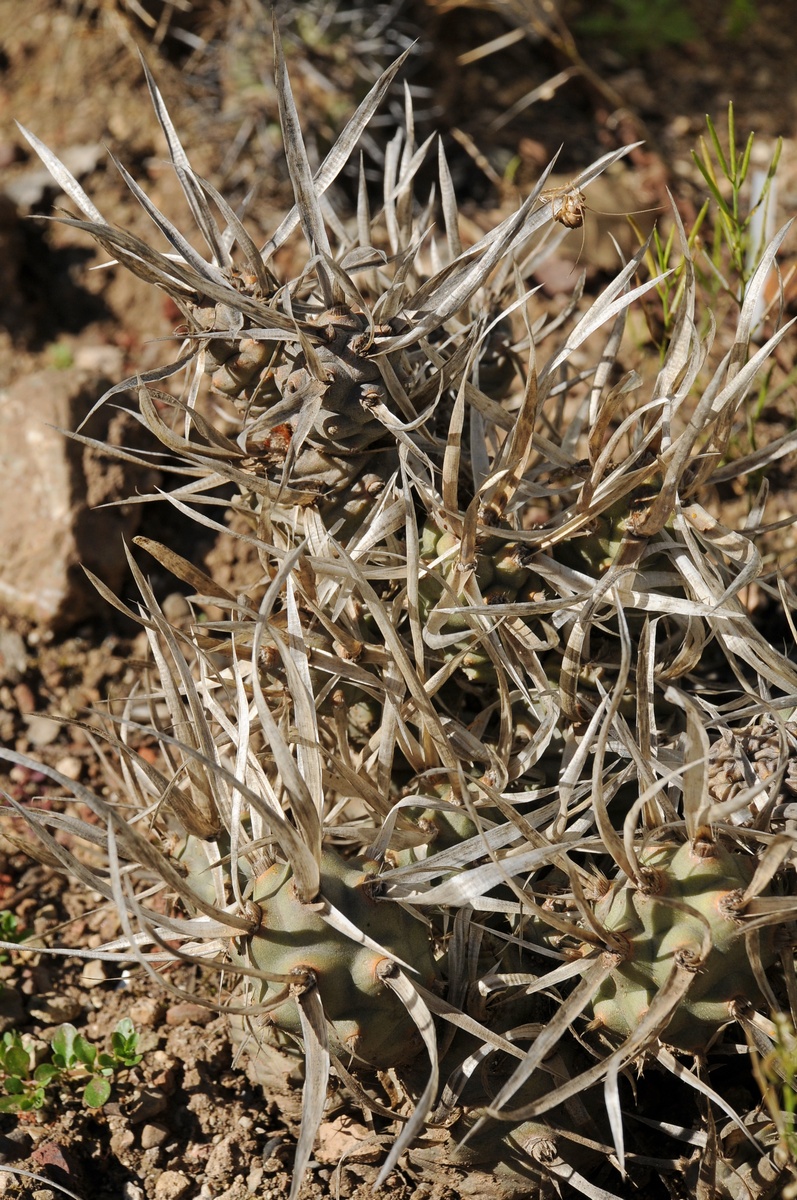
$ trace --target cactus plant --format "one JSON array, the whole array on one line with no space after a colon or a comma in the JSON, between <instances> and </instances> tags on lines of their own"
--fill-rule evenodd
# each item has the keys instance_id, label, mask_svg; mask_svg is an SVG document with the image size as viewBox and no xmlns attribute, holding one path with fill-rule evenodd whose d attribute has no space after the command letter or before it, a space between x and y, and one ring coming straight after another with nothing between
<instances>
[{"instance_id":1,"label":"cactus plant","mask_svg":"<svg viewBox=\"0 0 797 1200\"><path fill-rule=\"evenodd\" d=\"M741 597L763 568L754 530L725 528L710 510L710 477L725 456L749 387L790 326L751 349L752 313L786 231L781 231L749 283L731 351L715 360L699 337L695 280L684 230L681 307L655 380L612 376L630 307L661 281L639 280L645 247L596 298L551 317L534 311L532 270L565 234L542 178L524 204L475 245L463 247L444 153L437 160L444 237L427 236L433 205L416 200L413 184L429 146L415 146L411 108L386 156L381 215L373 218L364 174L354 226L329 215L327 191L401 66L400 59L377 82L318 171L311 172L277 35L277 87L295 206L261 249L214 188L194 175L152 79L149 88L179 177L210 254L202 257L121 168L131 189L172 245L166 256L111 225L48 149L27 136L84 216L70 219L129 268L172 296L186 322L177 360L117 385L103 399L131 390L180 481L165 498L214 530L213 505L233 505L264 568L256 587L235 595L165 545L143 545L218 611L180 631L170 626L140 566L130 563L141 598L137 609L107 597L146 630L154 669L147 693L162 764L135 754L136 696L109 732L125 787L125 810L48 770L94 813L95 821L26 811L49 855L120 908L125 937L99 953L131 957L174 992L161 964L185 957L236 983L224 1005L259 1037L301 1044L306 1058L305 1104L291 1197L297 1196L320 1121L331 1069L383 1119L391 1114L378 1072L395 1071L414 1102L379 1173L382 1183L406 1151L423 1161L489 1171L549 1193L564 1181L587 1196L616 1196L617 1170L641 1179L650 1159L623 1127L620 1077L643 1059L720 1104L750 1139L744 1120L682 1058L687 1051L703 1059L733 1021L754 1037L767 1036L765 1007L797 996L785 927L793 909L793 836L776 804L792 741L776 715L797 689L797 669L754 625ZM721 738L768 710L779 748L772 778L745 773L746 789L717 790ZM308 253L294 279L278 279L273 254L300 225ZM90 868L53 836L62 825L106 853L106 869ZM153 887L178 896L183 912L165 916L151 901ZM726 481L767 460L759 451L721 467ZM578 193L623 152L612 152L572 181ZM183 394L156 390L183 372Z\"/></svg>"}]
</instances>

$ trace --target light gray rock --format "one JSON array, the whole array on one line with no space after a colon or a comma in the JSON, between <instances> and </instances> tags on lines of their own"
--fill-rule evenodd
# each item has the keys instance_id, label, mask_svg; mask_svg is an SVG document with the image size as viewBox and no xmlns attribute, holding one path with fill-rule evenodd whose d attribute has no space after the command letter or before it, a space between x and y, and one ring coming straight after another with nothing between
<instances>
[{"instance_id":1,"label":"light gray rock","mask_svg":"<svg viewBox=\"0 0 797 1200\"><path fill-rule=\"evenodd\" d=\"M105 603L85 577L81 563L115 591L120 587L127 567L122 542L132 537L139 523L140 506L98 507L122 500L150 482L144 469L131 468L96 449L66 437L60 430L76 430L107 386L107 380L95 373L72 369L44 371L19 380L0 394L0 606L14 615L60 631L105 608ZM94 415L83 432L92 438L118 445L140 444L141 434L132 419L109 404Z\"/></svg>"}]
</instances>

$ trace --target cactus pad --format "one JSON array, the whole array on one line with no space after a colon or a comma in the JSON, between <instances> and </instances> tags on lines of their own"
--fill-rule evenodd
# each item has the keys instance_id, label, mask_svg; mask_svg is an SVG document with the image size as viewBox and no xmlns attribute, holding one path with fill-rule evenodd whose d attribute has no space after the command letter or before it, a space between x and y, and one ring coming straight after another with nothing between
<instances>
[{"instance_id":1,"label":"cactus pad","mask_svg":"<svg viewBox=\"0 0 797 1200\"><path fill-rule=\"evenodd\" d=\"M627 880L598 901L595 912L607 930L627 943L627 957L601 986L593 1001L594 1025L626 1037L632 1033L671 971L676 954L688 953L699 964L689 991L679 1004L661 1036L665 1042L680 1049L699 1052L705 1049L722 1027L733 1019L732 1005L735 1001L754 1002L761 996L752 968L743 925L742 894L752 878L754 860L740 851L709 842L656 847L639 858L646 886L639 888ZM774 958L770 934L761 932L761 957L765 968ZM706 932L710 937L710 949L704 954Z\"/></svg>"},{"instance_id":2,"label":"cactus pad","mask_svg":"<svg viewBox=\"0 0 797 1200\"><path fill-rule=\"evenodd\" d=\"M262 911L260 930L232 956L272 976L301 976L309 972L315 977L329 1026L330 1047L337 1055L381 1069L412 1058L418 1049L416 1028L397 996L385 984L379 972L396 956L415 969L417 981L428 986L436 973L426 926L393 903L381 903L376 897L378 883L375 864L361 859L343 860L336 852L326 849L321 862L321 896L373 942L384 948L384 953L358 943L331 926L321 915L324 905L303 903L297 894L289 866L277 863L256 879L252 898ZM267 1018L280 1030L299 1037L301 1027L296 1003L290 998L276 1005ZM258 1002L268 1004L285 989L282 982L265 982Z\"/></svg>"}]
</instances>

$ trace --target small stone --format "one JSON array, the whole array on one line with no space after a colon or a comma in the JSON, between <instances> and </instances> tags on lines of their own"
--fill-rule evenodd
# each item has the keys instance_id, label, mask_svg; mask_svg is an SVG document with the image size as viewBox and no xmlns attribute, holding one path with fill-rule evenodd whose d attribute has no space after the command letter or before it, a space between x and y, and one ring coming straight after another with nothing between
<instances>
[{"instance_id":1,"label":"small stone","mask_svg":"<svg viewBox=\"0 0 797 1200\"><path fill-rule=\"evenodd\" d=\"M145 1193L143 1189L131 1181L129 1181L124 1184L122 1191L122 1200L145 1200Z\"/></svg>"},{"instance_id":2,"label":"small stone","mask_svg":"<svg viewBox=\"0 0 797 1200\"><path fill-rule=\"evenodd\" d=\"M99 373L110 378L115 378L123 373L124 353L121 347L110 345L99 344L99 345L77 345L74 352L74 365L76 369Z\"/></svg>"},{"instance_id":3,"label":"small stone","mask_svg":"<svg viewBox=\"0 0 797 1200\"><path fill-rule=\"evenodd\" d=\"M120 1157L131 1148L135 1140L135 1136L133 1132L130 1128L123 1128L113 1134L110 1140L110 1147L113 1154Z\"/></svg>"},{"instance_id":4,"label":"small stone","mask_svg":"<svg viewBox=\"0 0 797 1200\"><path fill-rule=\"evenodd\" d=\"M168 1140L170 1133L167 1127L161 1124L145 1124L141 1132L141 1146L143 1150L148 1150L161 1146Z\"/></svg>"},{"instance_id":5,"label":"small stone","mask_svg":"<svg viewBox=\"0 0 797 1200\"><path fill-rule=\"evenodd\" d=\"M32 1139L28 1131L18 1126L4 1135L0 1135L0 1163L14 1162L27 1157L33 1147Z\"/></svg>"},{"instance_id":6,"label":"small stone","mask_svg":"<svg viewBox=\"0 0 797 1200\"><path fill-rule=\"evenodd\" d=\"M32 1138L30 1132L22 1126L18 1125L10 1130L4 1137L9 1141L21 1148L21 1153L27 1155L30 1151L32 1144Z\"/></svg>"},{"instance_id":7,"label":"small stone","mask_svg":"<svg viewBox=\"0 0 797 1200\"><path fill-rule=\"evenodd\" d=\"M185 627L192 619L191 607L185 597L180 593L175 592L166 596L162 603L162 611L169 623L178 628Z\"/></svg>"},{"instance_id":8,"label":"small stone","mask_svg":"<svg viewBox=\"0 0 797 1200\"><path fill-rule=\"evenodd\" d=\"M155 1185L154 1194L155 1200L181 1200L189 1191L191 1187L191 1181L186 1175L179 1171L165 1170L158 1178Z\"/></svg>"},{"instance_id":9,"label":"small stone","mask_svg":"<svg viewBox=\"0 0 797 1200\"><path fill-rule=\"evenodd\" d=\"M129 1119L132 1124L139 1124L150 1121L164 1111L168 1105L168 1098L165 1093L157 1089L149 1089L142 1092L129 1113Z\"/></svg>"},{"instance_id":10,"label":"small stone","mask_svg":"<svg viewBox=\"0 0 797 1200\"><path fill-rule=\"evenodd\" d=\"M33 997L29 1005L29 1014L43 1023L54 1025L72 1021L83 1012L83 1007L80 1001L73 997L55 993L48 993Z\"/></svg>"},{"instance_id":11,"label":"small stone","mask_svg":"<svg viewBox=\"0 0 797 1200\"><path fill-rule=\"evenodd\" d=\"M42 747L49 745L56 741L63 729L63 725L42 715L35 714L25 716L26 730L28 740L33 746Z\"/></svg>"},{"instance_id":12,"label":"small stone","mask_svg":"<svg viewBox=\"0 0 797 1200\"><path fill-rule=\"evenodd\" d=\"M253 1127L254 1121L250 1116L242 1115L238 1120L237 1124L242 1130L247 1131Z\"/></svg>"},{"instance_id":13,"label":"small stone","mask_svg":"<svg viewBox=\"0 0 797 1200\"><path fill-rule=\"evenodd\" d=\"M239 1165L240 1149L233 1141L230 1135L221 1138L211 1151L206 1164L206 1172L209 1179L230 1180L235 1173Z\"/></svg>"},{"instance_id":14,"label":"small stone","mask_svg":"<svg viewBox=\"0 0 797 1200\"><path fill-rule=\"evenodd\" d=\"M182 1002L170 1006L166 1012L165 1020L168 1025L174 1026L186 1023L190 1023L204 1026L214 1020L218 1014L214 1010L189 1002Z\"/></svg>"},{"instance_id":15,"label":"small stone","mask_svg":"<svg viewBox=\"0 0 797 1200\"><path fill-rule=\"evenodd\" d=\"M129 1007L127 1014L136 1026L144 1026L151 1027L155 1025L162 1019L166 1006L162 1000L152 997L143 997L133 1002Z\"/></svg>"},{"instance_id":16,"label":"small stone","mask_svg":"<svg viewBox=\"0 0 797 1200\"><path fill-rule=\"evenodd\" d=\"M27 684L19 683L13 689L13 696L20 713L24 715L28 715L34 713L36 708L36 701L33 693L31 689Z\"/></svg>"},{"instance_id":17,"label":"small stone","mask_svg":"<svg viewBox=\"0 0 797 1200\"><path fill-rule=\"evenodd\" d=\"M69 755L58 760L56 764L56 769L70 780L77 781L81 776L83 769L83 762L75 756Z\"/></svg>"},{"instance_id":18,"label":"small stone","mask_svg":"<svg viewBox=\"0 0 797 1200\"><path fill-rule=\"evenodd\" d=\"M80 979L80 985L85 988L90 989L106 982L106 976L105 965L100 959L91 959L86 961Z\"/></svg>"},{"instance_id":19,"label":"small stone","mask_svg":"<svg viewBox=\"0 0 797 1200\"><path fill-rule=\"evenodd\" d=\"M75 1168L68 1148L54 1141L42 1141L31 1154L31 1161L40 1169L53 1168L64 1175L74 1178Z\"/></svg>"},{"instance_id":20,"label":"small stone","mask_svg":"<svg viewBox=\"0 0 797 1200\"><path fill-rule=\"evenodd\" d=\"M192 1065L186 1065L183 1072L183 1088L187 1091L192 1091L200 1087L202 1080L198 1069Z\"/></svg>"},{"instance_id":21,"label":"small stone","mask_svg":"<svg viewBox=\"0 0 797 1200\"><path fill-rule=\"evenodd\" d=\"M252 1194L257 1193L262 1183L265 1173L262 1165L254 1168L247 1177L246 1182L247 1190Z\"/></svg>"}]
</instances>

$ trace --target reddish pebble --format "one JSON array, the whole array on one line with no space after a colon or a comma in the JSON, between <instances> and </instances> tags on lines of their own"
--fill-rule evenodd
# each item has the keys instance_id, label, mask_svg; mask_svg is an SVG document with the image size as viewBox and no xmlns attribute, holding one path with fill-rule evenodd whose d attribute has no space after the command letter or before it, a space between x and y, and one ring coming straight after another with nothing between
<instances>
[{"instance_id":1,"label":"reddish pebble","mask_svg":"<svg viewBox=\"0 0 797 1200\"><path fill-rule=\"evenodd\" d=\"M214 1010L189 1002L182 1002L169 1007L165 1016L166 1023L171 1026L175 1026L185 1023L190 1023L204 1026L216 1018L217 1014Z\"/></svg>"},{"instance_id":2,"label":"reddish pebble","mask_svg":"<svg viewBox=\"0 0 797 1200\"><path fill-rule=\"evenodd\" d=\"M73 1169L61 1146L55 1142L43 1142L31 1154L32 1161L40 1167L54 1167L68 1175L73 1175Z\"/></svg>"},{"instance_id":3,"label":"reddish pebble","mask_svg":"<svg viewBox=\"0 0 797 1200\"><path fill-rule=\"evenodd\" d=\"M13 688L13 694L19 710L23 714L30 714L36 711L36 703L34 695L30 687L26 684L20 683Z\"/></svg>"}]
</instances>

